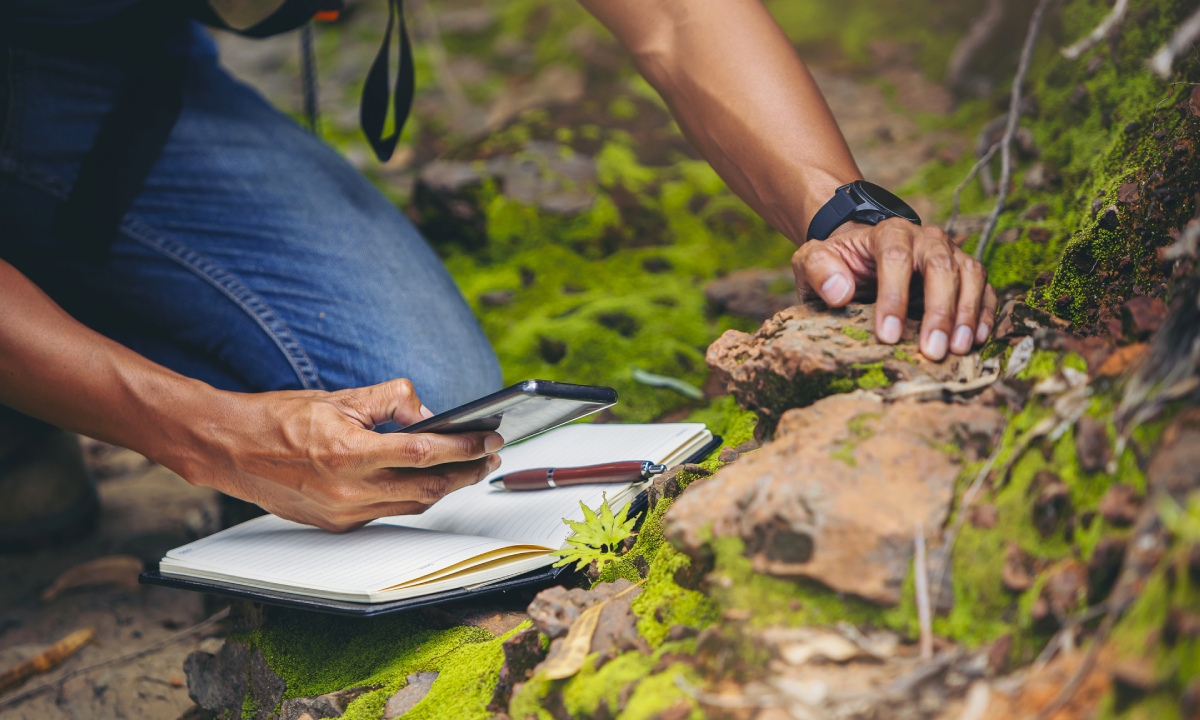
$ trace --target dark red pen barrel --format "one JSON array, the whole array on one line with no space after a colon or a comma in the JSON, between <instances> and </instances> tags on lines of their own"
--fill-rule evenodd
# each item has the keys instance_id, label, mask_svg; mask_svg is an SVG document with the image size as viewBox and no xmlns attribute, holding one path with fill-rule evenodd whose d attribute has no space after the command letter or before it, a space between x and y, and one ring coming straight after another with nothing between
<instances>
[{"instance_id":1,"label":"dark red pen barrel","mask_svg":"<svg viewBox=\"0 0 1200 720\"><path fill-rule=\"evenodd\" d=\"M639 482L643 476L644 464L640 462L616 462L601 465L573 468L556 468L553 474L553 481L556 486L562 486L586 484L599 482L607 483Z\"/></svg>"},{"instance_id":2,"label":"dark red pen barrel","mask_svg":"<svg viewBox=\"0 0 1200 720\"><path fill-rule=\"evenodd\" d=\"M555 468L551 474L546 468L512 472L501 478L507 490L535 490L553 487L597 483L614 483L636 482L643 479L645 463L639 461L625 461L592 466Z\"/></svg>"}]
</instances>

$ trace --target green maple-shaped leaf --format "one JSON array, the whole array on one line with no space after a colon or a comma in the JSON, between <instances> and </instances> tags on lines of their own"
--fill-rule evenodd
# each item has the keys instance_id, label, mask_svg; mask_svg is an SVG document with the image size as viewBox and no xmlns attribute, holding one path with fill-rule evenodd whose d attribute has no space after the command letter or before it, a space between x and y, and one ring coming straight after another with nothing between
<instances>
[{"instance_id":1,"label":"green maple-shaped leaf","mask_svg":"<svg viewBox=\"0 0 1200 720\"><path fill-rule=\"evenodd\" d=\"M581 570L596 560L600 566L617 558L617 547L625 539L631 536L636 518L626 518L631 504L627 504L615 515L606 498L601 507L598 515L581 502L580 504L584 518L583 522L567 520L562 521L574 530L574 534L567 542L568 546L554 553L560 558L555 567L576 563L576 569Z\"/></svg>"}]
</instances>

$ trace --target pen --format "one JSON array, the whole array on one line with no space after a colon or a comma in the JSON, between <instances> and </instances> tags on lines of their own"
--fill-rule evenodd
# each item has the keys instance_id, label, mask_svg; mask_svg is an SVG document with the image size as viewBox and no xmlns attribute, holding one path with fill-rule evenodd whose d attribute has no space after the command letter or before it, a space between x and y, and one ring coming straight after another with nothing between
<instances>
[{"instance_id":1,"label":"pen","mask_svg":"<svg viewBox=\"0 0 1200 720\"><path fill-rule=\"evenodd\" d=\"M578 467L554 468L541 468L514 472L492 479L489 483L495 487L512 491L540 490L565 486L599 483L611 484L637 482L644 480L647 476L659 474L666 470L666 466L645 461L624 461Z\"/></svg>"}]
</instances>

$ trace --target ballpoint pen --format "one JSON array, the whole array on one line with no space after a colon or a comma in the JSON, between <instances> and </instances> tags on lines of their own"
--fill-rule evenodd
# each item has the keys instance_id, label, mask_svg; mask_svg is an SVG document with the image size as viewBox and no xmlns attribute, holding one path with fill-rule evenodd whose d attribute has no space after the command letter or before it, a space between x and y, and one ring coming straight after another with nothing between
<instances>
[{"instance_id":1,"label":"ballpoint pen","mask_svg":"<svg viewBox=\"0 0 1200 720\"><path fill-rule=\"evenodd\" d=\"M578 467L540 468L513 472L490 480L492 486L512 491L539 490L566 486L601 483L608 484L639 482L650 476L664 472L667 466L646 461L624 461Z\"/></svg>"}]
</instances>

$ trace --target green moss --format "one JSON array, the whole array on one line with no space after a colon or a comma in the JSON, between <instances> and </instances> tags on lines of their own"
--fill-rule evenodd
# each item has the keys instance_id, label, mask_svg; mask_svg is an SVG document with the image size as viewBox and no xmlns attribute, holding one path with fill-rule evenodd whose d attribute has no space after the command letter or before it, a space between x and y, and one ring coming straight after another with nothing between
<instances>
[{"instance_id":1,"label":"green moss","mask_svg":"<svg viewBox=\"0 0 1200 720\"><path fill-rule=\"evenodd\" d=\"M626 686L649 674L653 667L653 657L636 652L628 652L605 664L598 670L594 669L594 662L588 661L576 676L564 685L563 692L564 704L572 717L590 717L594 715L603 701L611 711L619 706L619 696Z\"/></svg>"},{"instance_id":2,"label":"green moss","mask_svg":"<svg viewBox=\"0 0 1200 720\"><path fill-rule=\"evenodd\" d=\"M683 677L694 683L699 682L691 668L682 664L673 664L661 672L648 677L641 681L630 698L624 711L620 716L622 720L651 720L667 709L672 708L683 702L692 702L676 684L676 678ZM693 710L686 720L701 720L705 716L693 702Z\"/></svg>"},{"instance_id":3,"label":"green moss","mask_svg":"<svg viewBox=\"0 0 1200 720\"><path fill-rule=\"evenodd\" d=\"M861 342L869 341L872 337L871 333L860 328L848 325L844 325L841 329L842 334Z\"/></svg>"},{"instance_id":4,"label":"green moss","mask_svg":"<svg viewBox=\"0 0 1200 720\"><path fill-rule=\"evenodd\" d=\"M696 410L686 418L685 422L703 422L713 434L721 436L723 440L723 447L736 447L752 439L758 420L753 412L742 409L732 395L724 395L713 400L708 407Z\"/></svg>"},{"instance_id":5,"label":"green moss","mask_svg":"<svg viewBox=\"0 0 1200 720\"><path fill-rule=\"evenodd\" d=\"M669 544L663 543L651 561L649 576L642 592L635 600L632 607L638 618L638 632L648 640L652 647L658 647L664 642L671 627L675 625L684 625L700 628L706 627L717 620L718 615L716 605L702 593L679 586L674 579L675 574L691 565L691 560Z\"/></svg>"},{"instance_id":6,"label":"green moss","mask_svg":"<svg viewBox=\"0 0 1200 720\"><path fill-rule=\"evenodd\" d=\"M883 370L883 362L879 362L868 364L857 364L852 367L862 373L855 381L858 388L868 390L886 387L890 384L890 380Z\"/></svg>"}]
</instances>

